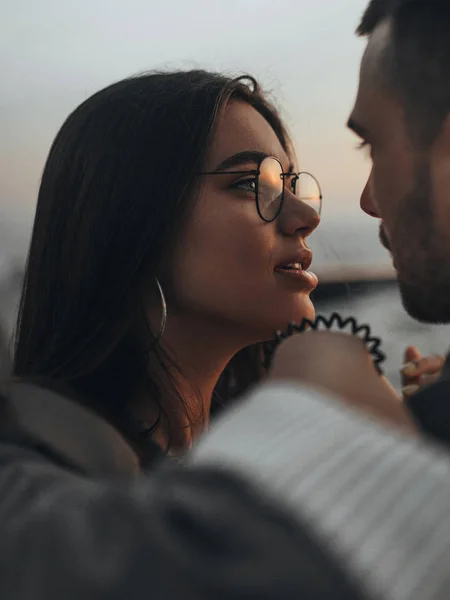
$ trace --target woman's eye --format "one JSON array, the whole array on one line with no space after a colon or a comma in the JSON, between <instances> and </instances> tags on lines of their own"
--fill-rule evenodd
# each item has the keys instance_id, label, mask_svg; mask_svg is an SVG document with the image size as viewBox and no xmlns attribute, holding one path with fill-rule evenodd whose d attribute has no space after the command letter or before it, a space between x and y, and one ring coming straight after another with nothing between
<instances>
[{"instance_id":1,"label":"woman's eye","mask_svg":"<svg viewBox=\"0 0 450 600\"><path fill-rule=\"evenodd\" d=\"M239 189L250 192L255 193L256 191L256 178L254 177L250 177L252 178L243 179L236 182L231 186L235 189Z\"/></svg>"}]
</instances>

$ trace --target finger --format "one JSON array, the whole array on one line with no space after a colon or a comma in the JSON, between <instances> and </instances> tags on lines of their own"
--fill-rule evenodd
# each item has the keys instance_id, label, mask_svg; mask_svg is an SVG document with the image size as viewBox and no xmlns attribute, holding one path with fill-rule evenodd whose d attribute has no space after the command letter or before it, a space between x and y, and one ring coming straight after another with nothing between
<instances>
[{"instance_id":1,"label":"finger","mask_svg":"<svg viewBox=\"0 0 450 600\"><path fill-rule=\"evenodd\" d=\"M416 394L425 388L439 380L441 373L439 372L432 375L421 375L419 383L414 383L403 386L402 390L403 400L405 400Z\"/></svg>"},{"instance_id":2,"label":"finger","mask_svg":"<svg viewBox=\"0 0 450 600\"><path fill-rule=\"evenodd\" d=\"M422 356L420 352L416 346L411 345L406 348L404 354L403 359L404 357L404 364L415 361L415 360L419 360Z\"/></svg>"},{"instance_id":3,"label":"finger","mask_svg":"<svg viewBox=\"0 0 450 600\"><path fill-rule=\"evenodd\" d=\"M420 384L420 385L421 390L422 388L430 385L437 382L439 380L440 376L440 372L437 373L428 375L424 375L421 377Z\"/></svg>"},{"instance_id":4,"label":"finger","mask_svg":"<svg viewBox=\"0 0 450 600\"><path fill-rule=\"evenodd\" d=\"M402 391L403 399L406 400L426 387L433 384L439 379L441 373L436 373L432 375L424 375L420 378L420 382L417 384L410 384L403 386Z\"/></svg>"},{"instance_id":5,"label":"finger","mask_svg":"<svg viewBox=\"0 0 450 600\"><path fill-rule=\"evenodd\" d=\"M419 377L415 377L410 373L408 373L408 368L415 365L415 361L419 361L422 357L420 352L416 346L408 346L405 350L403 357L403 366L401 370L402 380L402 386L405 387L411 385L419 385L420 379ZM406 373L404 371L406 367Z\"/></svg>"},{"instance_id":6,"label":"finger","mask_svg":"<svg viewBox=\"0 0 450 600\"><path fill-rule=\"evenodd\" d=\"M420 391L420 386L415 384L411 384L403 387L402 390L403 400L407 400Z\"/></svg>"},{"instance_id":7,"label":"finger","mask_svg":"<svg viewBox=\"0 0 450 600\"><path fill-rule=\"evenodd\" d=\"M416 379L426 374L434 374L440 372L444 363L444 357L441 355L434 355L422 358L418 360L407 362L402 368L402 373L405 378L409 380L412 378Z\"/></svg>"}]
</instances>

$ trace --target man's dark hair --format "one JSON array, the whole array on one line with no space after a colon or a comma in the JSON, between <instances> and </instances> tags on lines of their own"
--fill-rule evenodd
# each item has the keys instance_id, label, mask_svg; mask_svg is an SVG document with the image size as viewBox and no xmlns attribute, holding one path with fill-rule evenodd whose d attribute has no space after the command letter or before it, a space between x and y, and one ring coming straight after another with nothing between
<instances>
[{"instance_id":1,"label":"man's dark hair","mask_svg":"<svg viewBox=\"0 0 450 600\"><path fill-rule=\"evenodd\" d=\"M385 53L382 69L386 84L400 99L404 107L411 133L414 139L424 143L431 143L440 132L444 119L450 111L450 0L372 0L366 9L356 33L361 36L369 36L383 22L389 20L391 24L391 38Z\"/></svg>"}]
</instances>

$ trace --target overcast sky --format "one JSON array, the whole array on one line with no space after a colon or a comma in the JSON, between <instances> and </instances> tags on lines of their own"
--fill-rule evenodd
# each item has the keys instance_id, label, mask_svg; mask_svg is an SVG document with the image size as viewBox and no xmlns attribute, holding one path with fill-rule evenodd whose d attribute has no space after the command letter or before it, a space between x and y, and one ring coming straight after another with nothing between
<instances>
[{"instance_id":1,"label":"overcast sky","mask_svg":"<svg viewBox=\"0 0 450 600\"><path fill-rule=\"evenodd\" d=\"M205 67L236 73L247 71L256 76L272 92L292 132L302 167L315 173L322 184L325 196L325 220L346 218L359 223L358 203L360 190L368 171L368 161L355 151L356 140L344 127L356 91L359 62L364 44L353 33L368 0L157 0L1 0L0 53L2 80L0 99L0 215L4 224L7 219L27 230L32 219L40 175L52 140L66 116L85 98L105 85L130 74L154 68Z\"/></svg>"}]
</instances>

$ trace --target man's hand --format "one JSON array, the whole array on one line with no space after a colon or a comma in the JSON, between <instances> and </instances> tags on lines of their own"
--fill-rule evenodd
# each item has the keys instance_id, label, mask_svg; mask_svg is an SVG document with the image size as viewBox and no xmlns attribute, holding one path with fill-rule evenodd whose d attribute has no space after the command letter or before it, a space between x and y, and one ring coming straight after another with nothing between
<instances>
[{"instance_id":1,"label":"man's hand","mask_svg":"<svg viewBox=\"0 0 450 600\"><path fill-rule=\"evenodd\" d=\"M404 355L404 364L401 370L403 388L402 391L405 400L409 398L416 393L425 387L434 383L438 380L445 362L445 357L439 354L423 357L419 351L415 346L410 346L406 348Z\"/></svg>"},{"instance_id":2,"label":"man's hand","mask_svg":"<svg viewBox=\"0 0 450 600\"><path fill-rule=\"evenodd\" d=\"M372 358L363 343L356 337L343 333L310 331L302 334L291 336L280 345L275 354L269 379L290 380L315 386L329 392L339 398L346 404L371 416L379 419L392 426L411 432L416 430L413 421L399 397L387 381L376 372Z\"/></svg>"}]
</instances>

